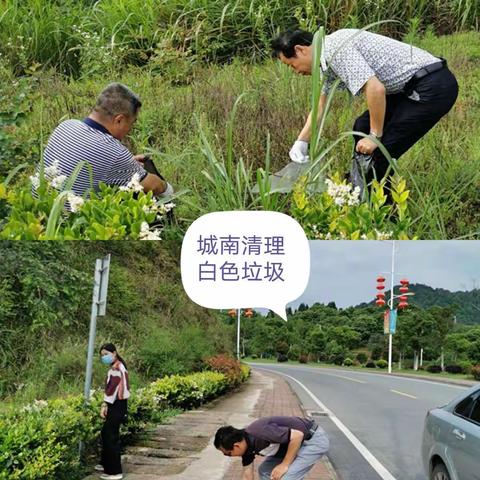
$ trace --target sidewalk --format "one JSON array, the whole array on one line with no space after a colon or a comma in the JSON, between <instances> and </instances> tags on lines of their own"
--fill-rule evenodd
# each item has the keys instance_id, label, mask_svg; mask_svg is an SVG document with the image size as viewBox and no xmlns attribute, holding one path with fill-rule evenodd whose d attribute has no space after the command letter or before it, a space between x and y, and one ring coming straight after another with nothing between
<instances>
[{"instance_id":1,"label":"sidewalk","mask_svg":"<svg viewBox=\"0 0 480 480\"><path fill-rule=\"evenodd\" d=\"M217 429L222 425L231 424L237 427L242 427L250 423L259 416L280 415L304 416L299 400L286 381L278 375L253 371L250 379L235 392L214 401L198 410L186 412L173 418L168 424L160 425L153 429L133 446L127 447L122 459L125 480L241 480L241 459L222 456L213 446L213 438ZM336 480L337 477L328 459L324 457L306 479L310 480ZM99 475L93 474L83 480L99 480ZM316 420L321 424L321 417Z\"/></svg>"}]
</instances>

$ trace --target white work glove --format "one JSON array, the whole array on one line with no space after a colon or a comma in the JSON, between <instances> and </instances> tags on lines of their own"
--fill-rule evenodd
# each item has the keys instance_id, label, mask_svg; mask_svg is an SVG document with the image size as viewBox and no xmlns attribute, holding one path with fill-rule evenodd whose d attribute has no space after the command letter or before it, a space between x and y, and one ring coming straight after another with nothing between
<instances>
[{"instance_id":1,"label":"white work glove","mask_svg":"<svg viewBox=\"0 0 480 480\"><path fill-rule=\"evenodd\" d=\"M308 156L309 145L307 141L297 140L294 144L289 153L290 158L293 162L300 163L305 163L309 161L309 154Z\"/></svg>"},{"instance_id":2,"label":"white work glove","mask_svg":"<svg viewBox=\"0 0 480 480\"><path fill-rule=\"evenodd\" d=\"M166 197L170 196L174 194L174 190L172 186L167 182L167 187L165 191L160 194L160 196L165 197Z\"/></svg>"}]
</instances>

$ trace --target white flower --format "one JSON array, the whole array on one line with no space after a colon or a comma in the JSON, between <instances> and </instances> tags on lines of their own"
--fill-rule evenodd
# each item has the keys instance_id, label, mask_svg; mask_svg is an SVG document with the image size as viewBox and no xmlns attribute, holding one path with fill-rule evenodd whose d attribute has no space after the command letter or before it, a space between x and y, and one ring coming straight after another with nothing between
<instances>
[{"instance_id":1,"label":"white flower","mask_svg":"<svg viewBox=\"0 0 480 480\"><path fill-rule=\"evenodd\" d=\"M51 179L49 183L55 189L62 189L64 184L67 179L67 176L65 175L58 175Z\"/></svg>"},{"instance_id":2,"label":"white flower","mask_svg":"<svg viewBox=\"0 0 480 480\"><path fill-rule=\"evenodd\" d=\"M53 179L53 178L61 175L62 173L59 166L59 161L55 159L51 166L45 167L44 173L45 175L48 179Z\"/></svg>"},{"instance_id":3,"label":"white flower","mask_svg":"<svg viewBox=\"0 0 480 480\"><path fill-rule=\"evenodd\" d=\"M34 175L29 177L32 185L35 189L38 189L40 185L40 183L39 174L37 173Z\"/></svg>"},{"instance_id":4,"label":"white flower","mask_svg":"<svg viewBox=\"0 0 480 480\"><path fill-rule=\"evenodd\" d=\"M139 235L139 239L142 240L161 240L160 234L161 230L157 228L158 229L150 229L150 228L147 222L142 222L141 226L141 230Z\"/></svg>"},{"instance_id":5,"label":"white flower","mask_svg":"<svg viewBox=\"0 0 480 480\"><path fill-rule=\"evenodd\" d=\"M129 183L125 186L121 186L119 190L123 191L140 192L144 190L142 185L140 183L140 177L138 173L135 173Z\"/></svg>"},{"instance_id":6,"label":"white flower","mask_svg":"<svg viewBox=\"0 0 480 480\"><path fill-rule=\"evenodd\" d=\"M335 204L339 206L343 206L346 204L350 206L354 206L359 204L360 200L360 188L356 186L353 190L351 186L352 185L343 183L339 184L334 183L331 179L326 179L325 182L327 186L327 194L333 199Z\"/></svg>"},{"instance_id":7,"label":"white flower","mask_svg":"<svg viewBox=\"0 0 480 480\"><path fill-rule=\"evenodd\" d=\"M67 193L67 200L70 206L70 210L75 213L76 212L85 204L84 199L80 196L78 196L72 192Z\"/></svg>"}]
</instances>

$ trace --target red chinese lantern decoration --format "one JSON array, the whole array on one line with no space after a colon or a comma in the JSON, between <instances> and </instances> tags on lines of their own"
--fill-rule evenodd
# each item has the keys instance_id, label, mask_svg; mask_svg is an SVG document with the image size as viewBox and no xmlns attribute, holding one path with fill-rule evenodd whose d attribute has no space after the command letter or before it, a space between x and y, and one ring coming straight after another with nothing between
<instances>
[{"instance_id":1,"label":"red chinese lantern decoration","mask_svg":"<svg viewBox=\"0 0 480 480\"><path fill-rule=\"evenodd\" d=\"M232 317L235 317L237 312L236 311L235 309L232 309L228 311L228 315Z\"/></svg>"},{"instance_id":2,"label":"red chinese lantern decoration","mask_svg":"<svg viewBox=\"0 0 480 480\"><path fill-rule=\"evenodd\" d=\"M400 292L403 293L407 293L409 291L408 287L404 286L403 286L399 288Z\"/></svg>"},{"instance_id":3,"label":"red chinese lantern decoration","mask_svg":"<svg viewBox=\"0 0 480 480\"><path fill-rule=\"evenodd\" d=\"M382 276L378 276L376 280L377 282L376 288L378 292L377 291L376 298L377 298L376 303L377 306L381 307L385 305L385 294L383 291L385 288L385 278Z\"/></svg>"},{"instance_id":4,"label":"red chinese lantern decoration","mask_svg":"<svg viewBox=\"0 0 480 480\"><path fill-rule=\"evenodd\" d=\"M399 297L401 302L406 302L408 301L408 297L403 295Z\"/></svg>"},{"instance_id":5,"label":"red chinese lantern decoration","mask_svg":"<svg viewBox=\"0 0 480 480\"><path fill-rule=\"evenodd\" d=\"M403 309L408 307L408 303L406 302L401 301L398 305L399 310L400 309Z\"/></svg>"},{"instance_id":6,"label":"red chinese lantern decoration","mask_svg":"<svg viewBox=\"0 0 480 480\"><path fill-rule=\"evenodd\" d=\"M251 308L248 308L245 312L245 316L249 318L251 318L254 314Z\"/></svg>"},{"instance_id":7,"label":"red chinese lantern decoration","mask_svg":"<svg viewBox=\"0 0 480 480\"><path fill-rule=\"evenodd\" d=\"M405 279L401 279L403 280L400 280L400 284L403 286L407 286L409 285L409 281Z\"/></svg>"}]
</instances>

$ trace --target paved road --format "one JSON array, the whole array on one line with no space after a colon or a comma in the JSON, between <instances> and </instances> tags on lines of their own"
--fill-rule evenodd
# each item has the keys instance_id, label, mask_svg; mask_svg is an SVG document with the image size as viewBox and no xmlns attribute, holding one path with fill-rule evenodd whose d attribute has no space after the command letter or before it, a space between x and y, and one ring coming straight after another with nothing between
<instances>
[{"instance_id":1,"label":"paved road","mask_svg":"<svg viewBox=\"0 0 480 480\"><path fill-rule=\"evenodd\" d=\"M325 420L320 423L329 433L331 440L330 458L339 475L342 480L426 480L422 464L420 453L424 419L428 410L447 403L463 391L464 387L421 380L360 372L302 366L293 366L270 364L251 364L257 368L288 375L300 382L316 397L320 400L348 430L343 432L339 428L339 422ZM319 407L303 387L292 379L288 379L307 409L319 411ZM369 464L348 437L349 430L374 457Z\"/></svg>"}]
</instances>

